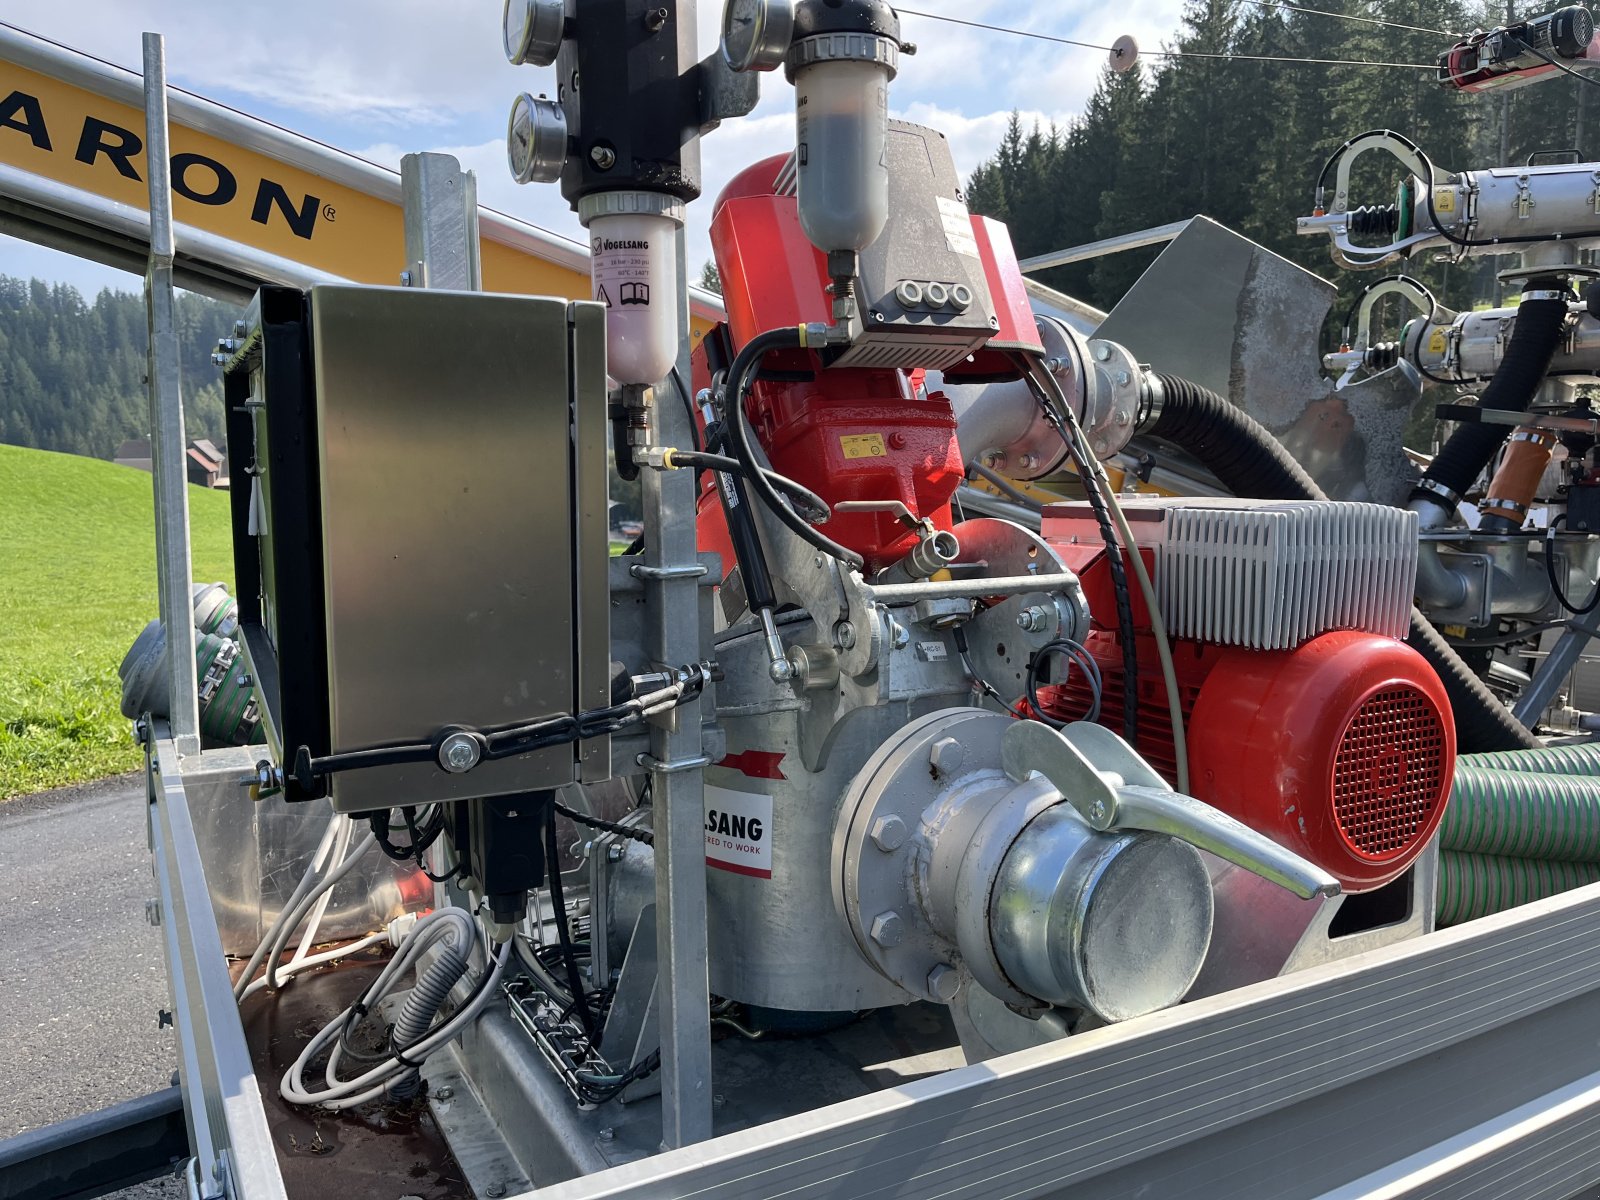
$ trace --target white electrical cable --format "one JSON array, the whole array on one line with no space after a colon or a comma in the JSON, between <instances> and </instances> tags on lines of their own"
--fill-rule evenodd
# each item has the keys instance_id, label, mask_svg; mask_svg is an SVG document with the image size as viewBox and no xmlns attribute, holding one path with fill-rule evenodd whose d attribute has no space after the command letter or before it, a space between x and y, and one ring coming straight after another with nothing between
<instances>
[{"instance_id":1,"label":"white electrical cable","mask_svg":"<svg viewBox=\"0 0 1600 1200\"><path fill-rule=\"evenodd\" d=\"M332 850L342 828L349 826L349 818L333 813L302 877L266 932L239 977L234 989L236 999L241 999L250 979L265 959L267 953L290 914L315 884L330 859Z\"/></svg>"},{"instance_id":2,"label":"white electrical cable","mask_svg":"<svg viewBox=\"0 0 1600 1200\"><path fill-rule=\"evenodd\" d=\"M1098 460L1091 458L1094 470L1099 479L1112 517L1130 557L1150 616L1151 628L1163 674L1172 729L1176 766L1176 791L1189 795L1189 774L1187 756L1186 734L1175 668L1168 636L1157 602L1152 582L1125 514Z\"/></svg>"},{"instance_id":3,"label":"white electrical cable","mask_svg":"<svg viewBox=\"0 0 1600 1200\"><path fill-rule=\"evenodd\" d=\"M323 918L334 894L331 889L323 893L311 912L302 939L288 965L292 967L305 959L314 945ZM339 831L330 861L334 863L342 863L347 855L355 824L353 820L347 818L339 824Z\"/></svg>"},{"instance_id":4,"label":"white electrical cable","mask_svg":"<svg viewBox=\"0 0 1600 1200\"><path fill-rule=\"evenodd\" d=\"M343 959L370 947L391 942L389 933L385 930L365 936L357 941L322 953L296 958L278 971L280 985L289 978L306 970ZM267 988L267 979L264 975L251 981L244 990L241 1001Z\"/></svg>"},{"instance_id":5,"label":"white electrical cable","mask_svg":"<svg viewBox=\"0 0 1600 1200\"><path fill-rule=\"evenodd\" d=\"M319 881L310 893L305 896L281 927L265 959L266 965L265 977L273 988L277 988L283 954L289 942L312 908L358 865L364 854L376 844L376 836L369 832L336 868Z\"/></svg>"},{"instance_id":6,"label":"white electrical cable","mask_svg":"<svg viewBox=\"0 0 1600 1200\"><path fill-rule=\"evenodd\" d=\"M495 996L496 986L512 953L511 942L502 943L474 987L471 1001L412 1045L402 1049L406 1062L392 1055L356 1078L340 1081L336 1073L344 1052L339 1038L348 1020L372 1011L405 972L412 968L425 950L440 938L452 938L463 951L477 946L477 927L465 910L446 907L421 919L406 938L401 948L356 1004L345 1010L314 1036L280 1081L280 1095L290 1103L342 1110L382 1097L390 1083L413 1069L435 1050L457 1036ZM312 1061L332 1045L323 1077L325 1088L312 1089L304 1079Z\"/></svg>"},{"instance_id":7,"label":"white electrical cable","mask_svg":"<svg viewBox=\"0 0 1600 1200\"><path fill-rule=\"evenodd\" d=\"M1187 741L1175 668L1168 636L1151 580L1129 523L1101 462L1094 454L1071 406L1066 400L1052 372L1045 370L1041 372L1056 396L1062 414L1076 443L1078 458L1087 466L1099 488L1134 570L1148 613L1166 690L1176 761L1176 791L1189 795L1189 774L1187 758ZM1137 680L1126 680L1123 687L1137 687Z\"/></svg>"}]
</instances>

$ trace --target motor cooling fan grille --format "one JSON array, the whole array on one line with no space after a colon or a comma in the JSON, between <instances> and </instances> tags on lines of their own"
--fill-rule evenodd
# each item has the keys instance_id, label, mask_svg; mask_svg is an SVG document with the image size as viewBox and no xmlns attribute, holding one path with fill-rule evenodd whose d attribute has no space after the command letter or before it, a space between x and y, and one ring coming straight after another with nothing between
<instances>
[{"instance_id":1,"label":"motor cooling fan grille","mask_svg":"<svg viewBox=\"0 0 1600 1200\"><path fill-rule=\"evenodd\" d=\"M1333 770L1333 808L1340 832L1355 850L1370 858L1388 858L1411 847L1429 823L1444 795L1446 743L1442 714L1427 695L1415 687L1403 685L1384 688L1370 695L1354 713L1341 739Z\"/></svg>"}]
</instances>

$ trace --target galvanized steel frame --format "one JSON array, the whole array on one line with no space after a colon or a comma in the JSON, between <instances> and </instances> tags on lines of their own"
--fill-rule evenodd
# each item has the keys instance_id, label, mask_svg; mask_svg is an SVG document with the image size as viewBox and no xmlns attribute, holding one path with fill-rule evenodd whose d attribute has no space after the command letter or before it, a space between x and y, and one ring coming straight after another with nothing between
<instances>
[{"instance_id":1,"label":"galvanized steel frame","mask_svg":"<svg viewBox=\"0 0 1600 1200\"><path fill-rule=\"evenodd\" d=\"M147 753L148 828L157 894L155 913L160 922L169 977L181 1083L190 1144L204 1196L249 1197L253 1200L285 1200L286 1193L238 1010L185 795L178 750L164 723L151 730Z\"/></svg>"}]
</instances>

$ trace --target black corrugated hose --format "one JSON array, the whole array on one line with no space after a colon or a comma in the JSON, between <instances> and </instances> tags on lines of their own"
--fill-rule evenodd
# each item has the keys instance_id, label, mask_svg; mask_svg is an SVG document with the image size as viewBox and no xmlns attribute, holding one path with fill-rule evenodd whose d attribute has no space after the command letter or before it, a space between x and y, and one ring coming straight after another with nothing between
<instances>
[{"instance_id":1,"label":"black corrugated hose","mask_svg":"<svg viewBox=\"0 0 1600 1200\"><path fill-rule=\"evenodd\" d=\"M1567 300L1557 299L1526 299L1521 302L1500 366L1480 397L1478 407L1483 410L1527 411L1558 349L1568 312ZM1486 467L1512 431L1510 425L1465 422L1456 429L1425 472L1424 481L1439 484L1460 496ZM1565 295L1567 289L1561 280L1530 281L1528 290L1557 291ZM1412 494L1440 503L1434 493L1421 488Z\"/></svg>"},{"instance_id":2,"label":"black corrugated hose","mask_svg":"<svg viewBox=\"0 0 1600 1200\"><path fill-rule=\"evenodd\" d=\"M1321 500L1328 497L1269 431L1221 395L1177 376L1156 374L1163 393L1162 410L1153 425L1142 431L1171 441L1193 454L1234 495L1256 499ZM1531 748L1543 745L1504 706L1435 630L1422 613L1413 608L1407 642L1427 659L1441 677L1451 701L1460 749L1465 752Z\"/></svg>"}]
</instances>

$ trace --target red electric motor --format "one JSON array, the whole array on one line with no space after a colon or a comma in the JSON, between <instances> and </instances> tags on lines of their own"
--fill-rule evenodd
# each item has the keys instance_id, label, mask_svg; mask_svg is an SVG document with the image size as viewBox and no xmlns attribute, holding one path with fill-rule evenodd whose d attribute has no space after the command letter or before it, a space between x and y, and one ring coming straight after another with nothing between
<instances>
[{"instance_id":1,"label":"red electric motor","mask_svg":"<svg viewBox=\"0 0 1600 1200\"><path fill-rule=\"evenodd\" d=\"M1409 575L1390 573L1392 596L1359 595L1357 579L1345 597L1321 597L1287 582L1252 592L1232 587L1221 546L1210 560L1214 574L1184 572L1154 522L1145 522L1155 548L1144 552L1169 622L1179 628L1172 645L1187 739L1190 792L1326 869L1349 892L1368 891L1395 880L1410 866L1439 827L1450 791L1455 757L1454 721L1443 685L1427 661L1391 633L1409 609ZM1098 723L1121 731L1125 678L1109 569L1092 520L1079 508L1064 506L1047 511L1044 535L1082 576L1095 622L1085 646L1101 668L1104 684ZM1138 736L1136 748L1171 782L1175 782L1175 750L1165 686L1146 609L1135 588ZM1249 631L1246 609L1257 604L1283 616L1296 603L1321 605L1334 619L1300 623L1309 635L1273 649L1220 643L1231 631L1196 637L1195 620L1211 620L1211 630ZM1064 685L1038 689L1045 714L1060 720L1083 719L1093 696L1081 671L1072 671ZM1331 628L1339 615L1358 625L1364 612L1385 629ZM1240 619L1218 620L1230 603ZM1339 505L1340 510L1378 507ZM1396 537L1396 556L1406 549Z\"/></svg>"},{"instance_id":2,"label":"red electric motor","mask_svg":"<svg viewBox=\"0 0 1600 1200\"><path fill-rule=\"evenodd\" d=\"M924 369L940 368L952 379L1015 378L1008 352L1040 350L1034 319L1005 226L968 214L959 199L959 181L942 135L900 122L890 122L891 207L888 228L863 256L858 290L866 329L851 346L770 353L745 405L746 415L774 470L808 487L837 510L823 528L830 538L863 556L868 575L898 562L917 545L921 520L943 531L951 527L950 499L965 473L953 412L944 394L924 389ZM717 200L710 233L729 318L695 351L694 382L697 392L751 339L767 330L830 322L831 299L826 257L807 240L799 220L790 159L778 155L738 174ZM709 475L700 496L698 526L701 550L720 552L726 569L734 562L724 514Z\"/></svg>"}]
</instances>

